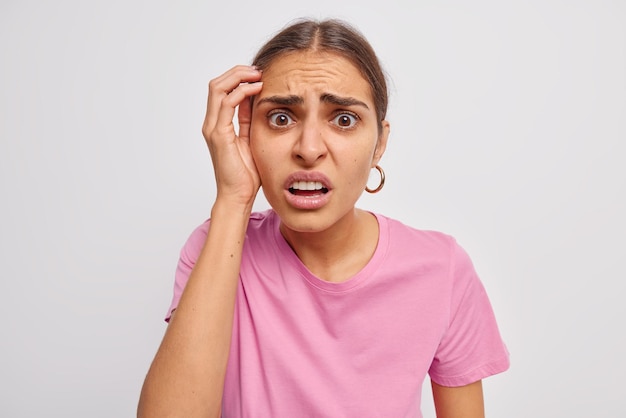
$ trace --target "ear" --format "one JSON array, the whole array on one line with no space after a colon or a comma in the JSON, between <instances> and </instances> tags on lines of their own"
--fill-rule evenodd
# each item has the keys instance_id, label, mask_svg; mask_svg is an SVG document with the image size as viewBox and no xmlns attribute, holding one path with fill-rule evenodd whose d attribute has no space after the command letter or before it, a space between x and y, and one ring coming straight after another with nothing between
<instances>
[{"instance_id":1,"label":"ear","mask_svg":"<svg viewBox=\"0 0 626 418\"><path fill-rule=\"evenodd\" d=\"M381 121L382 129L379 135L372 161L372 168L376 166L382 157L386 149L388 139L390 132L390 123L386 120Z\"/></svg>"}]
</instances>

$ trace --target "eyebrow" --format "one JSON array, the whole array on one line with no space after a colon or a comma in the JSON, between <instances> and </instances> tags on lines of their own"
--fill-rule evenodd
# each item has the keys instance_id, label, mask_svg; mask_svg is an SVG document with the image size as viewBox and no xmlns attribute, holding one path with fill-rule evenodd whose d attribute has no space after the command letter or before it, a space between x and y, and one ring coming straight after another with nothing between
<instances>
[{"instance_id":1,"label":"eyebrow","mask_svg":"<svg viewBox=\"0 0 626 418\"><path fill-rule=\"evenodd\" d=\"M369 109L366 103L351 97L342 97L329 93L325 93L320 96L320 101L326 103L347 107L352 106L360 106ZM300 105L304 103L304 99L300 96L294 95L290 95L286 96L272 96L260 99L257 106L267 102L279 105L288 106Z\"/></svg>"},{"instance_id":2,"label":"eyebrow","mask_svg":"<svg viewBox=\"0 0 626 418\"><path fill-rule=\"evenodd\" d=\"M366 108L364 109L369 109L366 103L351 97L343 97L328 93L324 93L320 98L320 101L323 102L347 107L352 106L360 106Z\"/></svg>"},{"instance_id":3,"label":"eyebrow","mask_svg":"<svg viewBox=\"0 0 626 418\"><path fill-rule=\"evenodd\" d=\"M290 106L302 104L304 100L302 97L294 95L290 95L288 96L272 96L260 99L256 105L258 106L264 103L270 103L279 105Z\"/></svg>"}]
</instances>

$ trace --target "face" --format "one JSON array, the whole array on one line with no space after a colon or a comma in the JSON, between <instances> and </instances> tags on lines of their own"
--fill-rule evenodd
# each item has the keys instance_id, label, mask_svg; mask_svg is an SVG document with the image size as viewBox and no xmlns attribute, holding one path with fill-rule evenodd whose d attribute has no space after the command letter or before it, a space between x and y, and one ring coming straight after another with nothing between
<instances>
[{"instance_id":1,"label":"face","mask_svg":"<svg viewBox=\"0 0 626 418\"><path fill-rule=\"evenodd\" d=\"M354 205L365 188L371 168L375 166L384 152L389 130L389 124L383 120L383 129L380 133L370 86L353 64L337 54L313 52L296 52L280 57L262 74L263 88L254 100L250 138L250 146L261 180L263 190L267 200L281 218L283 226L295 231L304 232L322 231L347 221L354 216Z\"/></svg>"}]
</instances>

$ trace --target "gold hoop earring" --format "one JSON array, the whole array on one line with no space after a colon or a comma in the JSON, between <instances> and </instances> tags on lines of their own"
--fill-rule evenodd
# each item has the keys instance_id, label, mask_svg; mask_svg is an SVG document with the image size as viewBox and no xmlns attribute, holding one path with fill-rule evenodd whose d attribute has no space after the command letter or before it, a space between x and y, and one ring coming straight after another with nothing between
<instances>
[{"instance_id":1,"label":"gold hoop earring","mask_svg":"<svg viewBox=\"0 0 626 418\"><path fill-rule=\"evenodd\" d=\"M380 181L379 185L375 189L371 189L366 186L365 189L367 192L373 194L379 192L383 187L385 183L385 174L382 168L378 165L377 164L374 168L379 172L380 176Z\"/></svg>"}]
</instances>

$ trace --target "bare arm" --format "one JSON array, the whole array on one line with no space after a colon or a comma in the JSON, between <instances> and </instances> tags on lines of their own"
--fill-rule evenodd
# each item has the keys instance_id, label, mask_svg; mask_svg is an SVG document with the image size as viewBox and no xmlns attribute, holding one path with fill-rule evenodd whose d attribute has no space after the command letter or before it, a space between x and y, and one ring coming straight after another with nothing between
<instances>
[{"instance_id":1,"label":"bare arm","mask_svg":"<svg viewBox=\"0 0 626 418\"><path fill-rule=\"evenodd\" d=\"M432 382L431 383L437 418L485 418L482 385L482 381L478 381L468 385L459 387L445 387Z\"/></svg>"},{"instance_id":2,"label":"bare arm","mask_svg":"<svg viewBox=\"0 0 626 418\"><path fill-rule=\"evenodd\" d=\"M212 157L217 183L217 197L211 212L211 221L206 242L188 280L175 314L171 320L144 382L138 406L137 417L168 418L219 417L232 330L234 306L244 239L253 201L261 184L248 149L250 114L249 101L244 99L260 91L261 83L249 84L260 79L260 74L249 67L240 66L232 69L209 84L209 96L203 132ZM235 108L239 105L240 130L236 136L232 124Z\"/></svg>"},{"instance_id":3,"label":"bare arm","mask_svg":"<svg viewBox=\"0 0 626 418\"><path fill-rule=\"evenodd\" d=\"M186 286L175 314L170 321L163 340L146 378L140 399L138 416L158 417L163 416L172 417L219 416L225 371L230 342L234 304L243 235L247 221L243 216L235 216L214 207L211 225L206 243Z\"/></svg>"}]
</instances>

